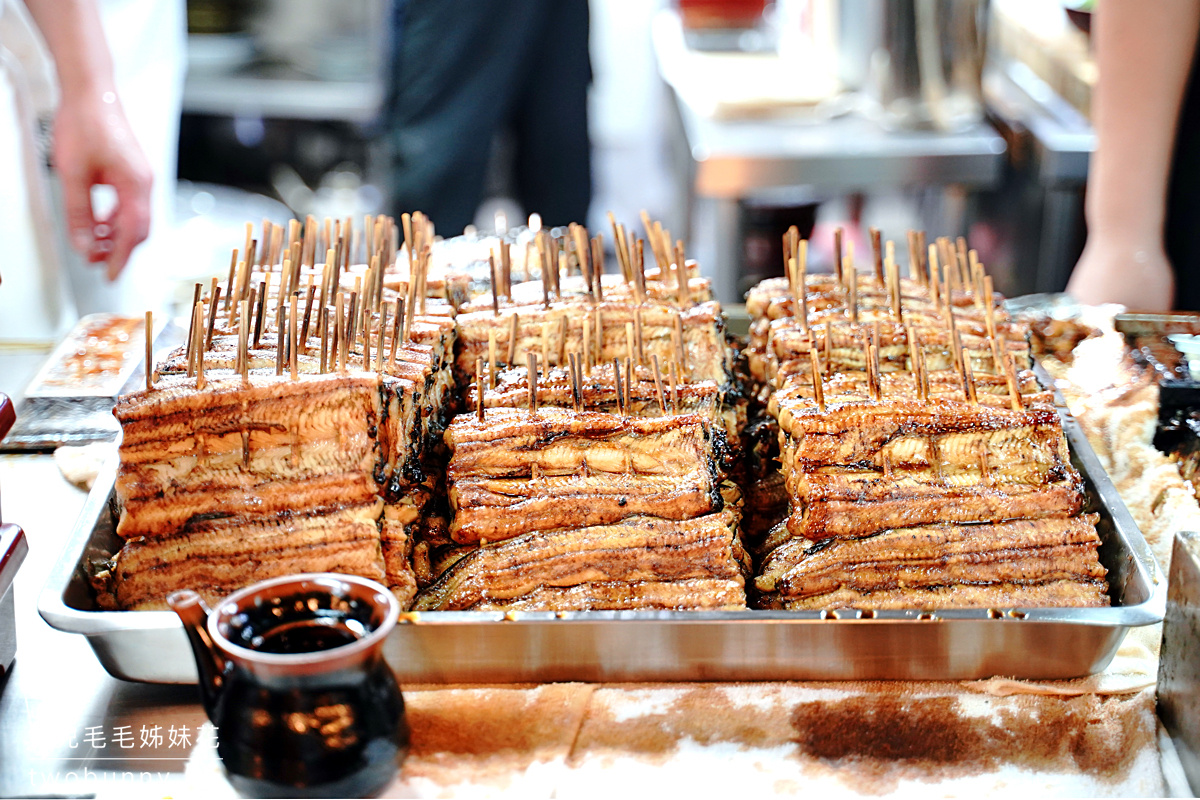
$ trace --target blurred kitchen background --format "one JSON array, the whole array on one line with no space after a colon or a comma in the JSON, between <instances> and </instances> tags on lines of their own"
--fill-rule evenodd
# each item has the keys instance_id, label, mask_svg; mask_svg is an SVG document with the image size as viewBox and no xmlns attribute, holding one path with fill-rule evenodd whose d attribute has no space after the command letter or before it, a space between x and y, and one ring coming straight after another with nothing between
<instances>
[{"instance_id":1,"label":"blurred kitchen background","mask_svg":"<svg viewBox=\"0 0 1200 800\"><path fill-rule=\"evenodd\" d=\"M1083 243L1082 195L1093 138L1087 115L1095 71L1089 54L1086 13L1067 9L1072 0L633 0L591 0L593 196L588 226L607 233L607 211L632 226L643 208L686 243L727 303L739 302L748 286L781 270L781 234L793 223L812 239L812 269L827 268L833 227L843 225L863 258L872 225L897 242L900 262L908 263L905 235L911 226L939 235L966 235L1007 295L1062 289ZM163 270L190 298L192 281L223 273L246 220L284 220L294 214L345 217L387 210L387 155L382 114L388 90L391 0L188 0L187 72L179 141L177 201ZM489 230L499 209L514 223L530 212L512 201L503 140L493 146L487 200L476 215L478 229Z\"/></svg>"}]
</instances>

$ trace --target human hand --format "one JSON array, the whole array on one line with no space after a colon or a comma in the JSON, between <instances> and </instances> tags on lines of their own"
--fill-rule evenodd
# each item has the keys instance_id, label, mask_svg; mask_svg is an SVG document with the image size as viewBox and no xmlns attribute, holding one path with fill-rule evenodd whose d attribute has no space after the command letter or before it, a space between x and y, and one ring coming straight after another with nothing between
<instances>
[{"instance_id":1,"label":"human hand","mask_svg":"<svg viewBox=\"0 0 1200 800\"><path fill-rule=\"evenodd\" d=\"M68 230L75 249L91 263L105 262L109 280L115 280L126 264L133 249L149 235L152 171L131 130L115 92L108 90L97 95L64 93L54 124L54 162L62 183ZM91 202L91 188L97 185L111 185L116 193L117 203L105 219L96 219Z\"/></svg>"},{"instance_id":2,"label":"human hand","mask_svg":"<svg viewBox=\"0 0 1200 800\"><path fill-rule=\"evenodd\" d=\"M1070 277L1065 292L1082 304L1121 303L1131 310L1146 311L1166 311L1171 309L1174 296L1174 274L1160 241L1133 245L1112 243L1090 236L1086 246Z\"/></svg>"}]
</instances>

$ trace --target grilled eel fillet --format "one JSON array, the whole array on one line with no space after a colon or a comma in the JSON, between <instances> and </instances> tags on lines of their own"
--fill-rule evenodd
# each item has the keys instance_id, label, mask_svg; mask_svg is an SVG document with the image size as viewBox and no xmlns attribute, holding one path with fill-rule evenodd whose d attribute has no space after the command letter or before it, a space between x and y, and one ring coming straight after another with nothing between
<instances>
[{"instance_id":1,"label":"grilled eel fillet","mask_svg":"<svg viewBox=\"0 0 1200 800\"><path fill-rule=\"evenodd\" d=\"M1069 457L1059 415L1052 406L1032 405L1019 411L1004 407L956 402L924 403L903 398L885 398L881 401L857 400L833 405L826 397L826 407L822 412L808 399L780 403L778 417L781 434L781 455L786 471L829 465L853 466L867 464L882 466L882 455L887 455L894 466L927 466L935 469L944 464L979 464L983 445L991 465L1011 462L1047 464L1068 463Z\"/></svg>"},{"instance_id":2,"label":"grilled eel fillet","mask_svg":"<svg viewBox=\"0 0 1200 800\"><path fill-rule=\"evenodd\" d=\"M113 411L124 429L116 491L124 510L117 531L123 538L170 535L184 529L193 517L253 513L271 513L276 509L326 506L332 498L351 504L376 493L372 476L379 454L374 430L380 417L380 378L376 375L330 375L299 378L254 375L246 384L238 377L216 377L200 392L191 379L165 380L152 391L121 397Z\"/></svg>"},{"instance_id":3,"label":"grilled eel fillet","mask_svg":"<svg viewBox=\"0 0 1200 800\"><path fill-rule=\"evenodd\" d=\"M185 535L134 539L125 543L116 558L112 573L113 591L121 609L166 609L165 596L182 587L195 589L211 603L239 588L267 578L305 572L337 572L358 575L386 583L387 578L377 521L382 511L382 501L374 497L369 503L312 509L304 514L280 514L248 520L244 518L211 519Z\"/></svg>"},{"instance_id":4,"label":"grilled eel fillet","mask_svg":"<svg viewBox=\"0 0 1200 800\"><path fill-rule=\"evenodd\" d=\"M1082 485L1074 472L1058 481L1030 484L980 480L978 476L964 475L959 482L925 482L897 473L887 478L874 473L842 473L831 471L806 474L799 483L786 524L791 534L813 540L863 536L883 530L939 522L968 523L1037 518L1078 513L1082 506Z\"/></svg>"},{"instance_id":5,"label":"grilled eel fillet","mask_svg":"<svg viewBox=\"0 0 1200 800\"><path fill-rule=\"evenodd\" d=\"M537 531L478 548L463 556L415 599L413 610L463 610L530 598L522 608L531 608L539 590L550 604L556 601L545 590L579 586L583 584L675 582L698 579L729 581L743 586L748 560L737 534L738 511L729 508L697 518L679 521L642 516L628 518L616 524L584 527L551 532ZM618 608L659 607L651 596L643 606L635 590L618 598ZM592 596L593 603L604 598ZM574 594L587 594L581 589Z\"/></svg>"},{"instance_id":6,"label":"grilled eel fillet","mask_svg":"<svg viewBox=\"0 0 1200 800\"><path fill-rule=\"evenodd\" d=\"M1095 528L1096 515L1085 515L969 525L947 524L886 530L865 538L832 540L820 543L788 537L767 553L754 583L759 592L795 599L826 595L840 589L868 592L965 584L1039 584L1057 580L1102 581L1107 573L1096 557L1100 541ZM769 539L779 540L777 530Z\"/></svg>"},{"instance_id":7,"label":"grilled eel fillet","mask_svg":"<svg viewBox=\"0 0 1200 800\"><path fill-rule=\"evenodd\" d=\"M737 446L740 431L746 426L748 402L744 397L733 398L723 394L713 381L676 384L674 396L664 379L663 389L670 414L673 396L678 398L679 413L696 414L710 418L724 427L728 443ZM528 408L529 398L527 370L524 366L498 370L496 388L484 390L484 404L486 408ZM618 411L616 388L611 365L598 365L585 375L581 387L582 406L588 410L614 413ZM653 371L645 367L635 367L628 413L632 417L663 417ZM566 369L552 368L547 372L540 372L538 383L538 405L565 408L573 408L572 385ZM473 380L467 391L467 398L477 398L477 387ZM489 381L485 366L485 384ZM622 383L627 373L622 369Z\"/></svg>"},{"instance_id":8,"label":"grilled eel fillet","mask_svg":"<svg viewBox=\"0 0 1200 800\"><path fill-rule=\"evenodd\" d=\"M594 473L634 473L652 475L684 475L713 460L713 453L727 447L722 429L700 415L686 414L652 418L623 417L606 413L542 407L536 413L514 409L488 410L482 423L473 414L456 416L446 432L446 441L453 453L447 476L451 479L472 476L503 477L531 477L535 463L543 476L570 476L585 468Z\"/></svg>"},{"instance_id":9,"label":"grilled eel fillet","mask_svg":"<svg viewBox=\"0 0 1200 800\"><path fill-rule=\"evenodd\" d=\"M663 365L672 357L677 319L681 320L683 329L682 355L683 377L687 382L712 380L723 387L730 379L720 306L716 302L703 303L681 310L662 303L647 302L641 306L607 300L593 305L583 300L551 302L549 309L541 305L509 306L496 314L491 310L461 314L457 317L460 345L456 369L465 382L474 372L477 358L488 361L489 333L495 332L498 357L506 360L510 347L511 317L515 313L518 317L516 354L523 359L526 352L541 353L544 337L549 366L561 366L568 352L583 352L583 319L590 317L590 352L595 363L610 363L615 357L623 362L630 348L625 323L635 324L640 312L644 358L647 364L655 354ZM560 341L560 319L567 319L567 341Z\"/></svg>"},{"instance_id":10,"label":"grilled eel fillet","mask_svg":"<svg viewBox=\"0 0 1200 800\"><path fill-rule=\"evenodd\" d=\"M752 320L782 318L796 315L795 300L787 279L782 277L763 280L747 293L746 302L747 313ZM845 310L849 291L830 274L811 273L806 276L806 302L812 312L828 309ZM903 310L915 312L924 311L936 313L938 306L934 304L929 287L908 278L901 278L900 288ZM882 308L890 306L886 288L871 274L859 273L857 292L860 308ZM955 307L955 313L967 315L978 312L976 297L972 292L956 289L951 293L951 302ZM1009 319L1001 307L995 307L995 317L998 321ZM994 306L998 295L991 298ZM939 299L943 305L945 297Z\"/></svg>"},{"instance_id":11,"label":"grilled eel fillet","mask_svg":"<svg viewBox=\"0 0 1200 800\"><path fill-rule=\"evenodd\" d=\"M1104 581L1063 579L1033 584L1004 583L979 585L969 584L861 592L851 589L839 589L824 595L796 599L772 595L763 596L756 607L766 610L807 610L845 608L880 610L970 608L1104 607L1109 605Z\"/></svg>"},{"instance_id":12,"label":"grilled eel fillet","mask_svg":"<svg viewBox=\"0 0 1200 800\"><path fill-rule=\"evenodd\" d=\"M605 610L737 610L746 608L745 590L742 582L738 580L711 578L695 578L665 582L637 581L594 581L566 587L548 586L538 587L522 597L509 600L483 600L472 608L478 611L582 611Z\"/></svg>"},{"instance_id":13,"label":"grilled eel fillet","mask_svg":"<svg viewBox=\"0 0 1200 800\"><path fill-rule=\"evenodd\" d=\"M813 407L814 388L810 377L811 367L800 362L793 362L782 367L776 378L779 387L767 401L767 413L777 417L783 407L804 409ZM869 385L867 372L849 371L822 376L822 389L827 405L869 401ZM955 370L928 372L927 381L930 399L934 403L950 402L963 403L970 402L964 391L962 375ZM1001 375L977 373L973 376L978 404L1002 408L1012 406L1007 379ZM881 396L889 400L900 399L915 401L919 399L916 377L910 372L887 372L879 375ZM1022 405L1052 406L1054 402L1053 392L1042 388L1032 370L1024 370L1016 374L1017 389Z\"/></svg>"},{"instance_id":14,"label":"grilled eel fillet","mask_svg":"<svg viewBox=\"0 0 1200 800\"><path fill-rule=\"evenodd\" d=\"M815 340L823 365L831 361L833 371L864 370L866 366L866 345L873 335L875 324L868 319L855 325L843 320L810 324L810 333L806 333L797 319L779 319L771 323L769 348L765 348L767 361L780 365L795 361L809 363L809 352ZM930 371L950 369L955 361L946 324L939 319L927 326L906 317L907 326L901 327L889 316L879 322L879 358L881 371L912 370L908 336L914 333L925 355L927 367ZM991 344L983 330L956 322L961 346L975 373L1003 374L1003 365L995 365ZM1012 358L1017 369L1029 369L1032 363L1027 341L1008 324L997 323L998 334L1004 335L1001 357L1007 352ZM830 356L825 355L825 328L832 325L830 332Z\"/></svg>"}]
</instances>

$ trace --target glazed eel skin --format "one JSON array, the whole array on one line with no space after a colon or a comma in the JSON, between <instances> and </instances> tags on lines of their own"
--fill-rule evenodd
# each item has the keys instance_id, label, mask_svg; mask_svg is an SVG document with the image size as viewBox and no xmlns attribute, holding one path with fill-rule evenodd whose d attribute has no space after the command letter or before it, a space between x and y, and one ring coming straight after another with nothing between
<instances>
[{"instance_id":1,"label":"glazed eel skin","mask_svg":"<svg viewBox=\"0 0 1200 800\"><path fill-rule=\"evenodd\" d=\"M458 543L504 540L532 530L549 530L611 524L633 515L648 514L679 521L722 509L723 452L726 448L723 428L696 414L651 418L626 418L610 414L547 408L536 411L505 409L490 410L481 424L474 415L459 415L447 429L446 440L452 452L447 474L450 502L454 515L449 534Z\"/></svg>"},{"instance_id":2,"label":"glazed eel skin","mask_svg":"<svg viewBox=\"0 0 1200 800\"><path fill-rule=\"evenodd\" d=\"M1054 580L1102 581L1106 574L1095 554L1100 543L1093 514L1074 517L1055 517L968 525L944 524L889 530L863 538L829 540L821 543L771 535L766 546L774 546L763 560L756 584L758 591L799 598L828 594L840 587L862 592L961 584L1042 583Z\"/></svg>"},{"instance_id":3,"label":"glazed eel skin","mask_svg":"<svg viewBox=\"0 0 1200 800\"><path fill-rule=\"evenodd\" d=\"M750 563L737 534L738 512L732 507L692 519L671 520L647 516L631 516L616 523L553 531L533 531L499 542L478 547L464 555L415 599L414 610L447 610L513 608L552 610L567 608L701 608L745 606L744 582ZM702 587L720 589L713 595L694 590ZM669 592L659 584L674 584Z\"/></svg>"}]
</instances>

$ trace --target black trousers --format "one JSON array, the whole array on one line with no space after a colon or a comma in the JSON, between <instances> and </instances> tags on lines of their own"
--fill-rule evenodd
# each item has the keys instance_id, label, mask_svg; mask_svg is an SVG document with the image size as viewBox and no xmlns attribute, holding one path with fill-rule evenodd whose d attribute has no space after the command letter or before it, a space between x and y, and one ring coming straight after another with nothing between
<instances>
[{"instance_id":1,"label":"black trousers","mask_svg":"<svg viewBox=\"0 0 1200 800\"><path fill-rule=\"evenodd\" d=\"M587 0L408 0L397 3L394 22L392 85L387 109L392 149L392 193L396 213L424 211L444 235L455 235L471 222L481 200L492 143L499 132L509 132L515 147L514 184L518 200L528 212L539 212L548 226L585 222L592 189L587 119L587 91L591 78L588 38L589 21Z\"/></svg>"},{"instance_id":2,"label":"black trousers","mask_svg":"<svg viewBox=\"0 0 1200 800\"><path fill-rule=\"evenodd\" d=\"M1200 60L1193 56L1189 80L1180 114L1173 154L1167 199L1165 234L1165 250L1174 268L1176 284L1174 309L1200 310Z\"/></svg>"}]
</instances>

